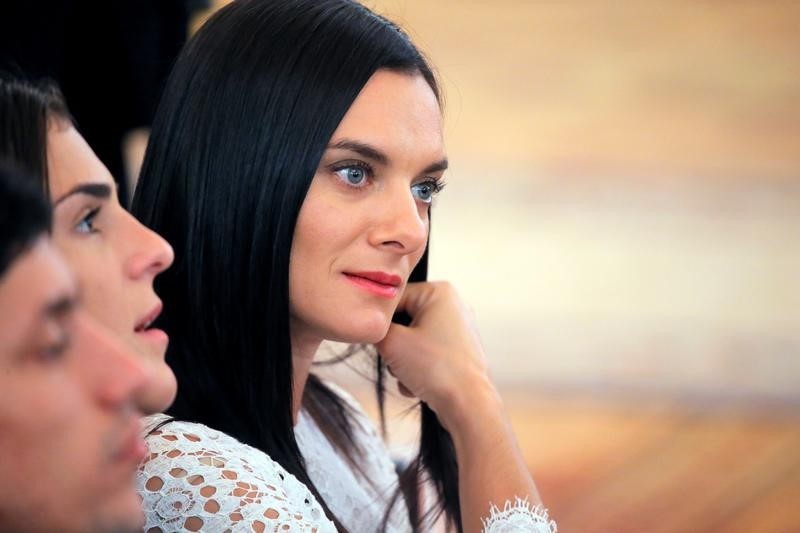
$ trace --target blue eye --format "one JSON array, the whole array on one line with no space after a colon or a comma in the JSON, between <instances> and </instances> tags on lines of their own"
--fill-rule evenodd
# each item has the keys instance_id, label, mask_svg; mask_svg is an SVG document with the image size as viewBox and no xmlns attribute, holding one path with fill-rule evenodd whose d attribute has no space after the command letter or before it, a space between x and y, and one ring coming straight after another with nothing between
<instances>
[{"instance_id":1,"label":"blue eye","mask_svg":"<svg viewBox=\"0 0 800 533\"><path fill-rule=\"evenodd\" d=\"M371 175L371 169L361 164L351 164L333 169L336 175L349 186L359 188L365 186L368 179Z\"/></svg>"},{"instance_id":2,"label":"blue eye","mask_svg":"<svg viewBox=\"0 0 800 533\"><path fill-rule=\"evenodd\" d=\"M80 233L84 233L88 234L97 232L94 226L94 220L99 212L101 208L97 207L88 212L77 224L74 229Z\"/></svg>"},{"instance_id":3,"label":"blue eye","mask_svg":"<svg viewBox=\"0 0 800 533\"><path fill-rule=\"evenodd\" d=\"M412 185L411 189L414 196L424 203L431 203L434 196L442 190L445 185L435 180L428 180Z\"/></svg>"}]
</instances>

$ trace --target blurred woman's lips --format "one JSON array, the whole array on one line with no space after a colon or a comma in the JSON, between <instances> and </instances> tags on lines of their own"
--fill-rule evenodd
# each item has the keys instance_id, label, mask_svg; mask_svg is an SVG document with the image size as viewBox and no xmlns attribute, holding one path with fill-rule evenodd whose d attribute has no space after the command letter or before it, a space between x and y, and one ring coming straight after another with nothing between
<instances>
[{"instance_id":1,"label":"blurred woman's lips","mask_svg":"<svg viewBox=\"0 0 800 533\"><path fill-rule=\"evenodd\" d=\"M146 330L156 319L160 314L163 308L163 303L159 300L154 307L137 322L134 328L134 331L138 332Z\"/></svg>"},{"instance_id":2,"label":"blurred woman's lips","mask_svg":"<svg viewBox=\"0 0 800 533\"><path fill-rule=\"evenodd\" d=\"M161 301L158 301L156 305L143 317L139 320L134 328L134 333L152 343L160 345L165 348L168 341L168 336L163 330L156 328L150 328L150 326L157 318L160 314L163 308Z\"/></svg>"},{"instance_id":3,"label":"blurred woman's lips","mask_svg":"<svg viewBox=\"0 0 800 533\"><path fill-rule=\"evenodd\" d=\"M136 334L151 343L156 344L165 348L169 340L169 338L165 331L157 328L153 328L142 331L137 331Z\"/></svg>"},{"instance_id":4,"label":"blurred woman's lips","mask_svg":"<svg viewBox=\"0 0 800 533\"><path fill-rule=\"evenodd\" d=\"M143 460L147 452L146 444L140 434L142 429L142 425L138 418L134 418L128 425L127 431L112 452L112 461L122 463L131 463L136 465Z\"/></svg>"},{"instance_id":5,"label":"blurred woman's lips","mask_svg":"<svg viewBox=\"0 0 800 533\"><path fill-rule=\"evenodd\" d=\"M359 288L374 295L385 298L394 298L398 294L403 281L401 277L383 272L343 272L343 274L348 281Z\"/></svg>"}]
</instances>

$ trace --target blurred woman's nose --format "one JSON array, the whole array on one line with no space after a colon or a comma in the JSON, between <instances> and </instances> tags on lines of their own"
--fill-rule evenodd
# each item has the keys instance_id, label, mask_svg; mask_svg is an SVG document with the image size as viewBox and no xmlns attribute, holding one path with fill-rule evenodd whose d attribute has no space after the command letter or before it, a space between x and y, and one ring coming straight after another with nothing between
<instances>
[{"instance_id":1,"label":"blurred woman's nose","mask_svg":"<svg viewBox=\"0 0 800 533\"><path fill-rule=\"evenodd\" d=\"M87 377L89 387L97 401L107 408L115 409L128 408L134 406L135 399L141 391L148 387L152 380L151 373L140 358L123 345L122 341L83 311L79 311L76 321L77 332L74 346L83 371Z\"/></svg>"}]
</instances>

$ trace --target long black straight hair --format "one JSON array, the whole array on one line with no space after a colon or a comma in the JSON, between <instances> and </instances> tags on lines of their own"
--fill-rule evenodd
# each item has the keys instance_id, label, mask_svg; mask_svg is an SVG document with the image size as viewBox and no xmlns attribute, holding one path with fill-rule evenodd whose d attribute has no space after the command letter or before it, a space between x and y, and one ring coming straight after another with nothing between
<instances>
[{"instance_id":1,"label":"long black straight hair","mask_svg":"<svg viewBox=\"0 0 800 533\"><path fill-rule=\"evenodd\" d=\"M289 319L289 259L298 213L324 151L337 126L369 78L381 68L423 76L439 100L441 94L429 64L400 28L352 0L238 0L219 10L187 44L174 66L157 112L132 207L133 214L173 245L176 261L154 284L165 305L159 324L171 335L167 358L179 381L178 396L169 413L177 418L207 424L265 452L311 489L339 529L343 529L308 477L292 428L292 365ZM431 410L422 405L420 454L401 475L401 484L415 529L423 527L417 490L425 472L437 490L439 499L431 514L447 513L448 521L460 530L457 469L452 441ZM331 440L352 460L354 449L348 410L339 397L311 375L303 402ZM426 279L427 252L411 275L411 282ZM383 398L383 365L378 358L377 388L380 406Z\"/></svg>"}]
</instances>

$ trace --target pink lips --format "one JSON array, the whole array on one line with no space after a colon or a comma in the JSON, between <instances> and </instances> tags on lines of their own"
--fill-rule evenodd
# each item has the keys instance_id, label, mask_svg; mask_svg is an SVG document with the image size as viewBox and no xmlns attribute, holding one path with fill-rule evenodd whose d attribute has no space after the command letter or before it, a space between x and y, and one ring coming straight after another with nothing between
<instances>
[{"instance_id":1,"label":"pink lips","mask_svg":"<svg viewBox=\"0 0 800 533\"><path fill-rule=\"evenodd\" d=\"M152 310L148 313L141 319L137 323L134 329L137 332L143 331L147 329L150 325L158 316L161 312L163 307L162 303L159 301Z\"/></svg>"},{"instance_id":2,"label":"pink lips","mask_svg":"<svg viewBox=\"0 0 800 533\"><path fill-rule=\"evenodd\" d=\"M403 282L402 277L382 272L345 272L344 275L347 280L358 287L374 295L385 298L394 298L398 293Z\"/></svg>"},{"instance_id":3,"label":"pink lips","mask_svg":"<svg viewBox=\"0 0 800 533\"><path fill-rule=\"evenodd\" d=\"M156 328L150 328L151 325L161 313L163 306L160 300L151 311L140 320L137 323L134 329L135 333L149 340L158 344L166 344L168 341L168 336L164 331Z\"/></svg>"},{"instance_id":4,"label":"pink lips","mask_svg":"<svg viewBox=\"0 0 800 533\"><path fill-rule=\"evenodd\" d=\"M146 444L140 435L142 427L141 422L137 419L133 419L129 425L124 437L118 441L112 456L114 461L118 462L138 464L143 459L147 452Z\"/></svg>"}]
</instances>

